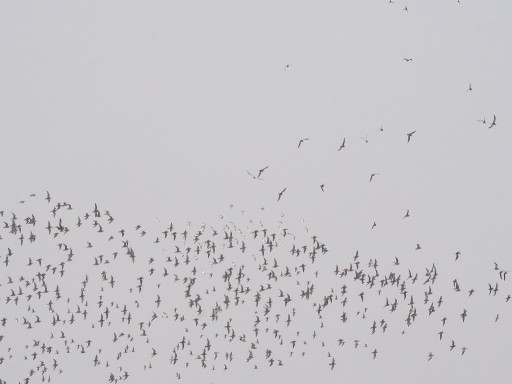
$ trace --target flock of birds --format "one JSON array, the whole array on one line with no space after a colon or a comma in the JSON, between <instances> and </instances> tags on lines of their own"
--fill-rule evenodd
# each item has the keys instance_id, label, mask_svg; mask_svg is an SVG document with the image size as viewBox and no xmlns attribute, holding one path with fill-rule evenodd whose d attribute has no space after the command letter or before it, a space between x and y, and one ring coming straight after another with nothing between
<instances>
[{"instance_id":1,"label":"flock of birds","mask_svg":"<svg viewBox=\"0 0 512 384\"><path fill-rule=\"evenodd\" d=\"M191 369L228 370L235 364L246 364L253 369L284 366L292 359L308 358L314 348L320 349L327 370L335 370L342 353L363 353L371 362L387 349L382 337L403 335L421 319L431 322L437 330L431 335L441 343L441 350L462 356L472 349L452 335L449 325L462 326L472 317L471 301L476 296L490 297L502 311L511 299L506 270L494 262L489 266L493 279L482 283L446 276L442 284L437 264L431 260L416 269L400 257L367 256L354 249L353 254L330 257L328 246L301 223L296 231L282 218L273 226L243 215L231 221L222 215L214 225L186 223L182 228L170 222L152 229L141 225L125 226L117 222L111 212L95 204L83 212L46 192L41 195L32 194L17 205L17 210L0 210L0 384L56 381L65 371L66 358L81 360L91 369L101 371L107 383L128 382L134 371L149 371L158 366L172 370L176 379L183 379ZM254 171L245 171L255 182L263 181L270 164ZM404 145L415 141L416 130L403 133ZM460 250L451 250L454 264L463 262L464 256ZM490 122L484 118L477 121L490 129L498 125L494 114ZM333 150L345 151L350 141L343 137ZM277 192L277 203L286 198L287 186ZM297 151L308 145L310 137L298 140ZM424 352L426 361L433 360L437 354L430 350ZM464 306L457 301L446 304L449 299L464 297ZM378 173L370 173L369 182L373 182ZM405 63L413 63L413 58L402 58ZM323 183L318 187L325 193L327 185ZM498 311L491 321L501 320ZM411 217L408 209L402 219ZM283 70L293 70L290 63ZM417 243L414 252L423 248ZM474 91L470 83L466 92ZM368 136L360 138L368 144ZM447 281L451 291L444 289Z\"/></svg>"},{"instance_id":2,"label":"flock of birds","mask_svg":"<svg viewBox=\"0 0 512 384\"><path fill-rule=\"evenodd\" d=\"M85 212L77 212L68 201L55 202L49 192L43 199L34 194L19 203L27 210L33 201L37 205L25 213L2 211L0 293L2 308L0 330L0 372L17 371L16 382L27 384L35 378L47 383L65 371L61 360L69 354L104 372L106 382L114 383L129 380L132 369L149 370L159 365L167 365L180 380L190 369L228 370L233 363L248 363L253 369L284 366L289 359L305 357L314 345L322 350L329 370L335 369L337 356L347 348L367 353L370 360L378 359L381 350L373 342L376 334L404 334L421 318L429 319L441 329L435 335L448 351L465 355L469 347L451 337L446 324L463 325L472 313L462 306L457 317L445 314L446 293L437 289L439 273L435 262L415 271L397 257L392 260L363 257L356 249L351 256L333 259L328 258L329 248L305 226L295 233L286 227L283 215L274 229L250 218L243 224L228 221L221 215L218 227L202 224L195 229L190 222L180 229L171 223L153 233L140 224L130 228L117 225L113 214L96 206ZM471 298L475 295L487 295L500 300L505 305L512 299L505 286L508 271L494 263L495 280L488 282L488 289L463 287L459 278L452 281L453 293ZM334 276L337 284L325 286L326 275ZM355 333L349 324L362 325L366 331ZM381 303L378 309L368 303L369 296ZM454 251L454 262L459 262L462 252ZM425 359L432 360L436 354L429 350ZM253 176L259 179L266 167ZM136 356L136 363L130 363L130 356Z\"/></svg>"},{"instance_id":3,"label":"flock of birds","mask_svg":"<svg viewBox=\"0 0 512 384\"><path fill-rule=\"evenodd\" d=\"M119 226L110 211L101 209L95 204L91 210L78 213L68 201L57 201L47 192L41 197L33 193L18 204L25 211L1 211L0 246L0 384L9 382L2 376L8 372L15 382L27 384L35 378L47 383L65 371L62 361L68 355L84 360L92 368L104 371L106 382L113 383L129 380L132 370L152 370L156 365L167 364L179 380L192 368L227 370L235 363L247 363L253 368L283 366L292 358L303 358L316 347L324 351L327 369L334 370L341 352L347 350L366 351L370 360L378 359L382 349L376 342L376 334L404 334L421 318L429 319L440 329L434 334L448 351L465 355L469 349L464 343L451 337L447 324L464 324L472 313L465 305L455 317L443 311L448 295L438 286L439 272L435 262L430 262L418 270L399 259L365 257L356 250L349 256L329 258L327 246L303 224L299 232L287 228L282 214L275 228L245 217L227 221L222 214L217 224L194 227L189 222L181 229L171 223L154 231L141 225L130 227ZM508 271L493 263L494 279L481 287L462 288L462 282L456 276L451 282L453 294L471 297L485 294L507 305L512 297L505 286ZM262 181L268 165L248 174L254 181ZM497 125L495 114L489 124L485 118L477 121L491 129ZM417 133L405 132L404 143L408 145ZM311 139L307 137L298 141L297 150L301 150ZM343 138L336 151L347 150L348 140ZM277 194L277 202L284 198L287 187ZM462 252L454 251L454 262L459 262ZM325 284L329 275L336 279L336 284ZM431 361L436 355L428 350L426 360ZM380 174L370 173L369 183ZM408 209L402 219L411 217ZM325 192L326 184L322 182L320 189ZM423 248L417 243L415 252ZM361 140L368 144L368 135ZM493 321L501 319L498 312ZM365 331L357 329L362 323ZM471 83L466 93L473 90Z\"/></svg>"}]
</instances>

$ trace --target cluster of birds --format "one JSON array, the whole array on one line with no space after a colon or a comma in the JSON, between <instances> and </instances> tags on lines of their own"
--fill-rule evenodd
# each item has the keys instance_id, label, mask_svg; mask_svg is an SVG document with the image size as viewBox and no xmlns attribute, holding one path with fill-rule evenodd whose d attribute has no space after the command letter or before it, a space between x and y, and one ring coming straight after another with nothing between
<instances>
[{"instance_id":1,"label":"cluster of birds","mask_svg":"<svg viewBox=\"0 0 512 384\"><path fill-rule=\"evenodd\" d=\"M352 255L330 259L328 246L304 226L292 231L281 217L276 227L266 226L261 221L248 219L242 224L221 217L216 226L203 224L195 227L189 222L180 229L171 223L154 231L139 224L129 227L119 226L109 210L100 209L96 203L90 211L78 212L66 201L55 202L49 192L41 198L34 194L19 203L24 212L0 211L0 298L2 305L0 328L0 377L8 372L16 372L14 381L27 384L35 378L47 383L65 371L62 361L68 354L105 373L105 382L116 383L129 380L134 370L145 371L157 366L169 367L179 380L192 368L227 370L235 363L248 363L252 369L284 366L290 359L307 357L312 349L319 348L325 356L327 369L333 370L341 353L349 350L367 352L369 360L378 359L382 349L375 335L403 334L421 318L428 319L440 329L434 336L444 343L447 351L457 351L462 357L469 348L451 336L446 324L465 324L471 317L471 311L461 306L459 316L446 315L444 309L448 294L438 287L439 273L436 264L430 262L418 271L397 257L390 259L364 258L356 249ZM507 271L494 262L494 280L480 287L462 288L463 284L457 277L452 281L454 294L467 296L484 295L499 299L505 306L511 298L506 286ZM462 252L456 251L452 262L460 262ZM430 350L425 359L432 360L435 354ZM130 363L130 356L136 356L136 363ZM260 177L266 168L262 168L255 177ZM352 329L362 325L365 331ZM328 276L336 283L330 285Z\"/></svg>"},{"instance_id":2,"label":"cluster of birds","mask_svg":"<svg viewBox=\"0 0 512 384\"><path fill-rule=\"evenodd\" d=\"M433 325L432 337L440 342L439 350L463 356L471 349L454 335L449 325L462 326L471 320L474 296L490 297L500 308L490 321L497 322L511 299L507 278L508 271L497 264L489 265L492 281L464 281L459 277L441 276L437 263L428 259L420 269L396 256L366 256L355 249L352 254L332 257L326 244L302 224L285 223L284 216L271 226L243 214L231 220L222 214L217 223L179 226L171 224L121 226L110 211L94 204L86 211L77 210L67 201L57 200L47 193L33 194L20 201L15 209L0 212L0 383L50 382L65 376L66 359L82 360L85 366L100 372L108 383L124 382L157 366L168 368L179 381L192 369L227 371L235 364L246 364L253 369L284 366L292 359L305 358L319 350L327 370L334 370L343 353L362 353L371 361L386 351L386 338L404 334L421 319ZM263 181L271 165L267 165L255 171L245 171L255 181ZM350 138L343 137L332 149L341 152L350 147ZM416 141L416 129L402 135L405 146ZM498 125L494 114L489 122L484 118L476 121L490 129ZM454 264L463 262L464 256L460 250L451 250ZM294 143L298 151L311 144L309 136ZM287 187L281 186L274 200L280 202L286 195ZM436 356L433 350L426 350L424 359L429 362ZM403 57L404 65L414 65L413 58ZM372 172L368 179L371 184L380 173ZM284 71L293 71L292 64L285 64ZM422 246L417 244L411 251L421 252ZM320 191L325 192L328 184L320 183ZM365 143L370 142L366 135L359 138ZM402 219L411 217L408 209ZM465 92L473 92L472 83Z\"/></svg>"}]
</instances>

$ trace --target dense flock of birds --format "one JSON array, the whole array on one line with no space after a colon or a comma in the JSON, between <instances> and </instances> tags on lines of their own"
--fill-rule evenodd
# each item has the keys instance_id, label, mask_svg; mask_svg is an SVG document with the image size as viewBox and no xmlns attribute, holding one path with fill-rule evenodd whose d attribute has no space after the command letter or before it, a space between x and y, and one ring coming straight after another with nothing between
<instances>
[{"instance_id":1,"label":"dense flock of birds","mask_svg":"<svg viewBox=\"0 0 512 384\"><path fill-rule=\"evenodd\" d=\"M447 293L438 288L439 272L435 262L413 271L398 258L366 258L356 250L349 256L329 260L327 246L302 223L297 234L286 227L283 215L274 229L250 218L237 224L221 215L217 227L202 224L196 227L189 223L180 228L170 223L152 232L141 224L129 228L118 225L113 215L96 204L87 212L77 212L69 202L55 200L47 193L42 198L34 194L19 203L25 213L2 211L0 294L2 309L0 330L0 372L17 371L16 382L29 383L34 379L48 383L65 369L60 360L68 354L104 372L106 382L128 381L132 369L146 370L164 364L180 379L192 368L228 370L233 363L247 363L251 368L283 366L289 359L306 357L313 344L324 350L327 370L336 369L336 357L344 350L363 351L369 360L378 359L380 350L372 343L377 334L404 334L421 318L430 320L440 329L435 335L448 351L464 355L469 349L462 341L451 339L447 324L462 325L472 316L469 306L472 296L487 295L507 306L511 296L505 287L508 272L495 263L490 267L496 276L486 287L469 285L456 278L451 283L454 294L465 296L468 307L460 307L458 315L447 315L444 309ZM337 284L330 286L322 283L327 274L335 277ZM453 263L464 259L461 251L454 251ZM377 308L367 304L369 296L381 304ZM355 333L349 324L365 325ZM428 350L425 357L429 362L436 355ZM128 362L134 354L137 364ZM408 210L402 219L407 220L410 215ZM174 335L165 334L171 328Z\"/></svg>"}]
</instances>

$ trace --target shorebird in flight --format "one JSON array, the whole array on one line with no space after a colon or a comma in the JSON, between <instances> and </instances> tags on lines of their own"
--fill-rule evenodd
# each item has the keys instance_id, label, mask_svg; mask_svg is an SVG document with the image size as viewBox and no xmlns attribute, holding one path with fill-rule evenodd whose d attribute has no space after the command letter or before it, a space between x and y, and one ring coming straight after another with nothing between
<instances>
[{"instance_id":1,"label":"shorebird in flight","mask_svg":"<svg viewBox=\"0 0 512 384\"><path fill-rule=\"evenodd\" d=\"M338 150L339 151L344 148L345 148L345 145L346 139L344 138L341 145L340 146Z\"/></svg>"},{"instance_id":2,"label":"shorebird in flight","mask_svg":"<svg viewBox=\"0 0 512 384\"><path fill-rule=\"evenodd\" d=\"M288 188L284 188L278 195L278 197L277 201L281 201L280 200L282 196L286 190Z\"/></svg>"},{"instance_id":3,"label":"shorebird in flight","mask_svg":"<svg viewBox=\"0 0 512 384\"><path fill-rule=\"evenodd\" d=\"M413 131L409 133L407 133L407 143L409 143L412 137L416 132L417 131Z\"/></svg>"},{"instance_id":4,"label":"shorebird in flight","mask_svg":"<svg viewBox=\"0 0 512 384\"><path fill-rule=\"evenodd\" d=\"M260 177L263 172L268 168L269 168L269 166L265 166L265 167L259 170L258 173L257 177Z\"/></svg>"},{"instance_id":5,"label":"shorebird in flight","mask_svg":"<svg viewBox=\"0 0 512 384\"><path fill-rule=\"evenodd\" d=\"M497 126L496 121L496 117L494 114L493 119L493 120L490 126L488 127L489 129L495 126L496 124Z\"/></svg>"},{"instance_id":6,"label":"shorebird in flight","mask_svg":"<svg viewBox=\"0 0 512 384\"><path fill-rule=\"evenodd\" d=\"M300 148L303 142L309 140L309 138L305 138L300 140L297 148Z\"/></svg>"}]
</instances>

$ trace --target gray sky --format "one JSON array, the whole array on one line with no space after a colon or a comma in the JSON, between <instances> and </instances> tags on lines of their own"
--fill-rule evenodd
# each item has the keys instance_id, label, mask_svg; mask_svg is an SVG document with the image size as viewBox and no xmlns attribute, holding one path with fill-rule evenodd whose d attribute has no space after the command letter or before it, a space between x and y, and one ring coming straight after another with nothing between
<instances>
[{"instance_id":1,"label":"gray sky","mask_svg":"<svg viewBox=\"0 0 512 384\"><path fill-rule=\"evenodd\" d=\"M322 276L332 276L332 265L347 263L358 249L365 260L376 257L390 267L395 256L421 272L435 261L446 288L436 287L446 298L455 319L465 306L471 314L464 326L451 325L449 338L469 348L462 358L437 341L441 323L425 317L402 337L402 319L393 319L394 331L372 340L380 355L372 362L369 350L337 354L336 367L331 373L324 349L311 346L309 357L288 360L284 367L252 371L243 361L210 378L209 370L184 371L183 382L255 383L281 380L339 382L341 377L353 382L508 382L504 373L511 354L510 307L487 297L487 283L495 280L493 261L508 269L512 206L510 104L512 56L510 48L512 2L502 0L416 1L311 1L89 2L82 4L61 1L2 3L0 15L0 46L2 53L0 79L2 182L0 208L7 212L22 209L17 202L34 192L43 197L47 189L59 200L70 201L81 213L97 203L112 212L118 226L157 226L156 218L183 227L187 221L218 226L221 213L241 226L254 217L275 228L283 213L288 225L302 229L301 217L311 233L301 233L304 244L314 232L330 248L318 268ZM90 382L91 377L105 378L87 363L70 361L65 375L52 377L52 382ZM133 372L133 383L145 378L166 383L175 374L165 361L147 374ZM464 290L476 289L475 300L453 293L451 282L456 277ZM255 172L268 164L263 181L253 181L245 171ZM323 338L337 340L336 320ZM379 314L382 297L366 303ZM453 252L462 251L462 259L454 264ZM366 323L353 334L369 333ZM277 193L287 187L282 200L277 204ZM505 281L501 295L512 291ZM300 138L311 138L297 150ZM429 363L426 357L431 350L436 357ZM416 131L409 144L405 133ZM19 379L12 365L7 373ZM33 204L47 214L44 203ZM487 129L496 114L497 126ZM346 137L346 149L336 151ZM410 220L401 219L409 208ZM371 173L380 173L369 183ZM413 250L418 242L422 253Z\"/></svg>"}]
</instances>

